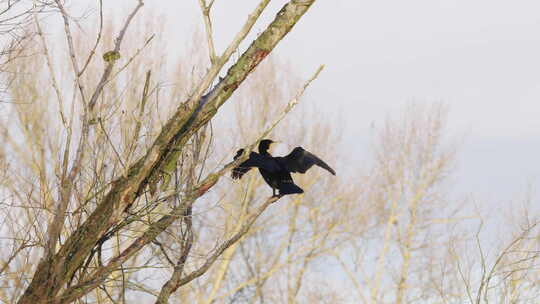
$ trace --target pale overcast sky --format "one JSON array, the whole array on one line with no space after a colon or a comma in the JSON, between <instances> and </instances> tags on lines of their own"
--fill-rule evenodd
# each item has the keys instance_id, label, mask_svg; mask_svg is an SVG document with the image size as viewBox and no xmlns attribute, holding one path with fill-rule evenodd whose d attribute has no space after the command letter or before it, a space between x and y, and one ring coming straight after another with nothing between
<instances>
[{"instance_id":1,"label":"pale overcast sky","mask_svg":"<svg viewBox=\"0 0 540 304\"><path fill-rule=\"evenodd\" d=\"M345 120L345 135L351 143L357 142L354 147L360 161L372 126L383 122L388 113L396 113L410 102L423 103L442 102L448 105L450 110L449 120L450 130L456 134L465 134L465 139L460 149L456 186L461 193L474 193L501 203L523 193L528 186L538 184L540 176L540 119L540 2L536 0L507 1L502 0L319 0L275 50L274 55L291 63L298 74L307 77L323 62L327 66L321 77L308 89L309 100L328 113L341 113ZM202 28L202 20L196 0L167 0L153 1L147 0L145 9L167 23L171 39L181 48L185 46L195 28ZM227 44L258 1L249 0L216 0L214 8L214 26L218 49ZM286 0L274 0L253 32L261 32ZM122 0L122 5L131 6L132 2Z\"/></svg>"}]
</instances>

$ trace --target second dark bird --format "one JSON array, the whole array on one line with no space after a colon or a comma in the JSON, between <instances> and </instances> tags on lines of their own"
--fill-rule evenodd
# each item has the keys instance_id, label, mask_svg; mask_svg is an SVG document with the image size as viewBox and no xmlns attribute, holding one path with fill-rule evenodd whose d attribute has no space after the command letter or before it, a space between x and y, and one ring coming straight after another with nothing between
<instances>
[{"instance_id":1,"label":"second dark bird","mask_svg":"<svg viewBox=\"0 0 540 304\"><path fill-rule=\"evenodd\" d=\"M304 191L294 183L291 174L295 172L300 173L304 173L314 165L316 165L327 170L333 175L335 175L335 171L323 161L315 155L307 151L301 147L296 147L288 155L281 157L273 157L269 152L270 145L275 142L269 139L265 139L260 142L258 147L259 153L251 152L248 159L233 169L232 174L232 179L239 179L252 168L256 167L268 185L272 188L273 196L281 196L291 194L303 193ZM239 149L234 157L236 161L243 153L245 149ZM279 190L279 194L276 194L276 190Z\"/></svg>"}]
</instances>

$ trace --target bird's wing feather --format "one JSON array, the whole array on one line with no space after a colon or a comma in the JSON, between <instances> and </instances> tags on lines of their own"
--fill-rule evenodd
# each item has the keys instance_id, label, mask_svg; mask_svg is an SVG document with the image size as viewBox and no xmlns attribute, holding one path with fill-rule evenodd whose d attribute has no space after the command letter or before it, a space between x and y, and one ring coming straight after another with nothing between
<instances>
[{"instance_id":1,"label":"bird's wing feather","mask_svg":"<svg viewBox=\"0 0 540 304\"><path fill-rule=\"evenodd\" d=\"M283 158L288 171L293 172L305 173L309 169L314 165L318 166L325 169L335 176L336 172L327 164L317 156L307 151L300 147L297 147L288 155Z\"/></svg>"},{"instance_id":2,"label":"bird's wing feather","mask_svg":"<svg viewBox=\"0 0 540 304\"><path fill-rule=\"evenodd\" d=\"M255 167L260 168L266 170L270 172L276 172L280 170L280 166L276 161L271 158L261 155L255 152L251 152L249 158L245 161L240 164L232 170L232 179L239 179L252 168ZM235 160L241 156L244 150L240 148L234 158Z\"/></svg>"}]
</instances>

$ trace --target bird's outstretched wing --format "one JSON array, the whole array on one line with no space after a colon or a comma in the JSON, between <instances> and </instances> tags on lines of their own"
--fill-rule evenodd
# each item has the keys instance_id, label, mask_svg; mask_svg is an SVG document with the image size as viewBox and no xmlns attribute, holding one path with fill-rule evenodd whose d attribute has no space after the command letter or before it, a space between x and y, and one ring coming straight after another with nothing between
<instances>
[{"instance_id":1,"label":"bird's outstretched wing","mask_svg":"<svg viewBox=\"0 0 540 304\"><path fill-rule=\"evenodd\" d=\"M291 153L286 156L282 158L288 171L291 172L295 172L304 173L314 165L318 166L325 169L335 176L336 172L327 164L317 156L305 150L301 147L295 147Z\"/></svg>"},{"instance_id":2,"label":"bird's outstretched wing","mask_svg":"<svg viewBox=\"0 0 540 304\"><path fill-rule=\"evenodd\" d=\"M269 157L263 156L255 152L251 152L249 158L245 161L238 165L237 167L233 168L231 175L233 179L239 179L252 168L255 167L260 168L266 170L270 172L276 172L280 170L280 166L273 158ZM238 159L243 153L245 149L241 149L237 151L235 157L234 155L234 160Z\"/></svg>"}]
</instances>

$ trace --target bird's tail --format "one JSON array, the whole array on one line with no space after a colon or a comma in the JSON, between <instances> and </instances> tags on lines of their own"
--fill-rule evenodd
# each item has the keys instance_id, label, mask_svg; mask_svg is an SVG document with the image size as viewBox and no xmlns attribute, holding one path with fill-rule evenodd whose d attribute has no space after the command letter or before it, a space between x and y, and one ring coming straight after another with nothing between
<instances>
[{"instance_id":1,"label":"bird's tail","mask_svg":"<svg viewBox=\"0 0 540 304\"><path fill-rule=\"evenodd\" d=\"M281 183L281 185L279 187L279 191L280 195L297 194L304 193L303 189L302 189L295 184L293 183L284 182L286 183Z\"/></svg>"}]
</instances>

